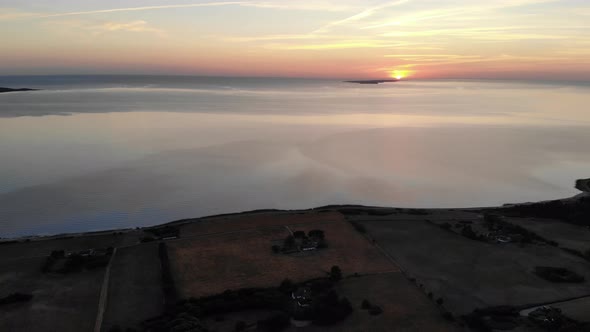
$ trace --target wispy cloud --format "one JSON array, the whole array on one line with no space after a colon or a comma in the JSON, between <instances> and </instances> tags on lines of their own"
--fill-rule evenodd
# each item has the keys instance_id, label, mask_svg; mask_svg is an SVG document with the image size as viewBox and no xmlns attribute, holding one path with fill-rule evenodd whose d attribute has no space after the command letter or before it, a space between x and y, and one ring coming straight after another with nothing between
<instances>
[{"instance_id":1,"label":"wispy cloud","mask_svg":"<svg viewBox=\"0 0 590 332\"><path fill-rule=\"evenodd\" d=\"M85 11L77 11L54 13L21 12L10 9L0 9L0 19L4 20L30 18L49 18L88 15L105 14L123 12L156 11L156 10L196 8L203 7L214 7L235 6L277 9L303 10L314 11L336 11L351 10L351 6L328 2L306 1L273 2L245 1L226 1L224 2L207 2L187 4L175 4L152 6L124 7L120 8L113 8Z\"/></svg>"},{"instance_id":2,"label":"wispy cloud","mask_svg":"<svg viewBox=\"0 0 590 332\"><path fill-rule=\"evenodd\" d=\"M395 6L401 5L410 1L411 0L400 0L396 1L390 2L384 4L372 7L365 9L360 12L353 15L340 20L335 21L331 22L316 30L312 33L320 33L327 32L331 30L331 28L353 22L359 21L368 18L372 16L377 12L384 9Z\"/></svg>"},{"instance_id":3,"label":"wispy cloud","mask_svg":"<svg viewBox=\"0 0 590 332\"><path fill-rule=\"evenodd\" d=\"M141 20L129 22L106 22L98 25L94 25L86 27L86 29L91 30L99 34L107 32L116 32L121 31L130 32L153 33L161 37L165 37L166 35L165 31L151 26L145 21Z\"/></svg>"}]
</instances>

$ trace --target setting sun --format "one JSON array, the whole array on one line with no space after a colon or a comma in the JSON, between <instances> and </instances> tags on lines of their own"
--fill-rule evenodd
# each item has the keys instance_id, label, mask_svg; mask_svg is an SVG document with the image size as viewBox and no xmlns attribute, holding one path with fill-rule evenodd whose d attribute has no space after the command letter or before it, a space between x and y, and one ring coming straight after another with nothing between
<instances>
[{"instance_id":1,"label":"setting sun","mask_svg":"<svg viewBox=\"0 0 590 332\"><path fill-rule=\"evenodd\" d=\"M409 76L410 76L411 72L408 70L393 70L389 72L390 77L397 79L398 80L400 80L406 78Z\"/></svg>"}]
</instances>

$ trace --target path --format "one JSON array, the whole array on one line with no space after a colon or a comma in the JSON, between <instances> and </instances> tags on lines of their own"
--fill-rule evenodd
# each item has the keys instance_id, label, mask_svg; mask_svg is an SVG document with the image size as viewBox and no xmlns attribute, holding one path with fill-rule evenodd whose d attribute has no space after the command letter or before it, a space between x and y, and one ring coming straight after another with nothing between
<instances>
[{"instance_id":1,"label":"path","mask_svg":"<svg viewBox=\"0 0 590 332\"><path fill-rule=\"evenodd\" d=\"M94 329L94 332L101 332L102 324L108 296L108 290L110 277L110 273L111 267L117 251L117 248L114 249L105 272L105 275L102 286L99 300L97 316Z\"/></svg>"}]
</instances>

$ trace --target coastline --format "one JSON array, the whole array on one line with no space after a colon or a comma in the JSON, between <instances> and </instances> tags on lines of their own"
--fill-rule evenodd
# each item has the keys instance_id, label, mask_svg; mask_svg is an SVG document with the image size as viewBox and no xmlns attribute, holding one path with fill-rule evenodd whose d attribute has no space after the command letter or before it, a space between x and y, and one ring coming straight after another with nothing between
<instances>
[{"instance_id":1,"label":"coastline","mask_svg":"<svg viewBox=\"0 0 590 332\"><path fill-rule=\"evenodd\" d=\"M275 209L259 209L228 213L209 215L200 217L179 219L154 225L141 227L99 230L84 232L63 233L48 235L32 235L9 238L0 238L0 245L12 243L64 239L82 237L101 236L116 233L126 233L146 230L169 226L177 226L201 221L237 217L246 215L269 214L301 214L313 212L323 212L347 210L363 211L368 213L377 215L395 211L405 211L410 214L427 214L463 211L468 212L500 211L504 210L557 202L564 203L570 203L575 202L582 198L590 197L590 178L586 179L577 179L574 187L582 192L573 196L543 201L534 202L506 203L499 206L490 206L459 208L411 208L397 207L371 206L352 204L333 204L305 209L295 209L291 210Z\"/></svg>"}]
</instances>

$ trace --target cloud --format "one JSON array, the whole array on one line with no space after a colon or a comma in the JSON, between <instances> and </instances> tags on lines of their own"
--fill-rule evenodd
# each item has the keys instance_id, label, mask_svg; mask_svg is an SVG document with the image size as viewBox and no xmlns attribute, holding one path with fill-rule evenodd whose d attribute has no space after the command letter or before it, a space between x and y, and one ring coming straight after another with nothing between
<instances>
[{"instance_id":1,"label":"cloud","mask_svg":"<svg viewBox=\"0 0 590 332\"><path fill-rule=\"evenodd\" d=\"M167 35L164 30L152 27L150 27L146 21L140 20L129 22L124 23L118 22L107 22L97 25L86 27L86 29L95 31L96 33L113 32L119 31L134 32L153 33L163 37Z\"/></svg>"},{"instance_id":2,"label":"cloud","mask_svg":"<svg viewBox=\"0 0 590 332\"><path fill-rule=\"evenodd\" d=\"M0 20L8 20L30 18L50 18L87 15L115 13L120 12L149 11L171 9L210 7L237 6L276 9L303 10L318 11L338 11L351 10L354 6L328 2L305 1L266 2L248 1L227 1L223 2L210 2L187 4L176 4L153 6L130 7L105 9L86 11L78 11L55 13L22 12L11 9L0 9Z\"/></svg>"},{"instance_id":3,"label":"cloud","mask_svg":"<svg viewBox=\"0 0 590 332\"><path fill-rule=\"evenodd\" d=\"M343 19L332 22L314 31L314 33L318 33L325 32L329 31L331 28L348 23L362 20L372 16L377 12L384 9L394 6L401 5L410 1L411 0L397 0L399 1L389 2L381 5L368 8L356 14Z\"/></svg>"}]
</instances>

